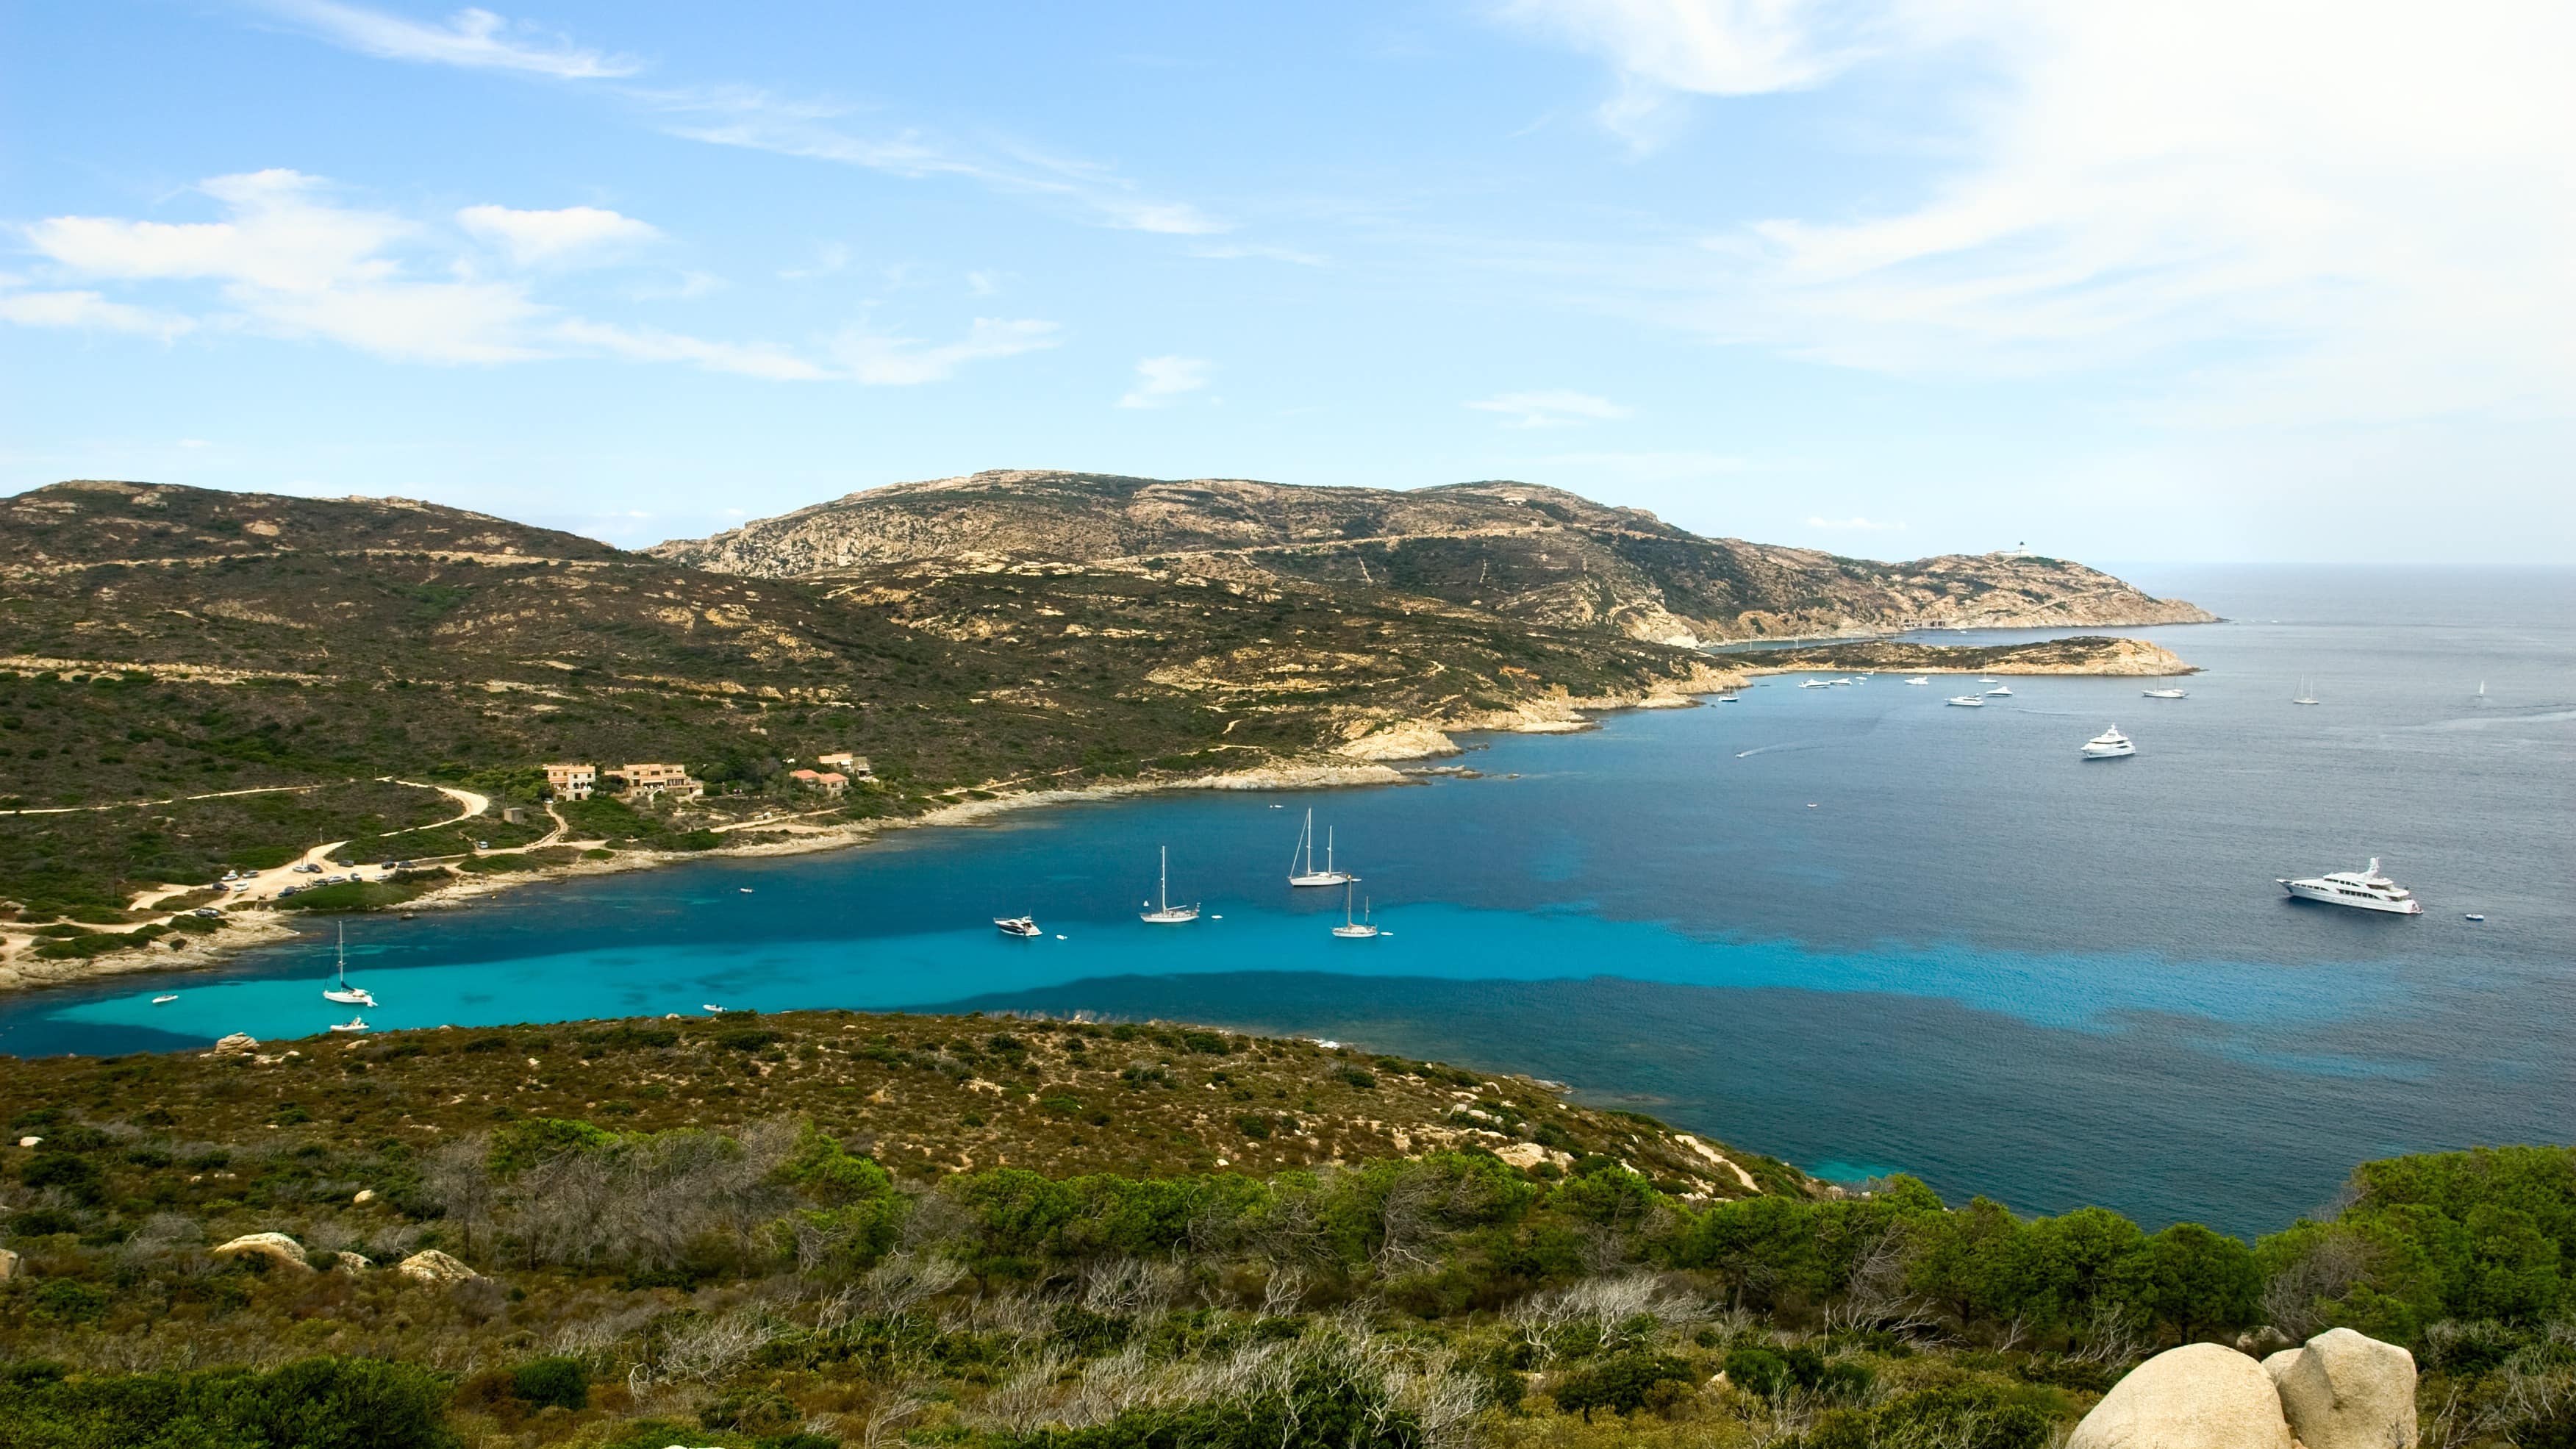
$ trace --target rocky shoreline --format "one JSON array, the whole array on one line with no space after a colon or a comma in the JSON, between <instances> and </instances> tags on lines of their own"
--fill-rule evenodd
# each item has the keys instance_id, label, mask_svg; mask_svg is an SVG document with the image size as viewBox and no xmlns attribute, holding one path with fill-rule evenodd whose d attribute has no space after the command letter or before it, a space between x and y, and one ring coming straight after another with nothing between
<instances>
[{"instance_id":1,"label":"rocky shoreline","mask_svg":"<svg viewBox=\"0 0 2576 1449\"><path fill-rule=\"evenodd\" d=\"M541 883L665 867L689 861L802 855L859 846L889 830L972 824L1011 812L1087 800L1188 790L1262 791L1396 785L1421 781L1390 763L1459 754L1458 732L1575 733L1598 728L1597 715L1622 710L1696 707L1704 696L1742 688L1756 675L1834 668L2031 674L2158 675L2196 672L2169 652L2139 640L2085 638L1984 650L1872 642L1840 648L1763 657L1738 670L1708 663L1645 694L1586 697L1558 691L1506 709L1460 711L1429 719L1356 718L1345 726L1343 741L1322 756L1283 759L1240 770L1186 777L1033 791L962 802L909 818L830 823L748 822L734 828L769 836L756 842L692 852L636 851L448 882L404 904L404 910L457 909L484 897ZM108 976L212 969L241 952L299 938L286 913L264 910L228 915L220 930L165 951L146 949L59 961L39 959L22 947L0 962L0 992L75 985ZM2082 645L2067 659L1987 657ZM1931 661L1927 656L1978 656L1977 661ZM1915 663L1856 661L1903 658Z\"/></svg>"}]
</instances>

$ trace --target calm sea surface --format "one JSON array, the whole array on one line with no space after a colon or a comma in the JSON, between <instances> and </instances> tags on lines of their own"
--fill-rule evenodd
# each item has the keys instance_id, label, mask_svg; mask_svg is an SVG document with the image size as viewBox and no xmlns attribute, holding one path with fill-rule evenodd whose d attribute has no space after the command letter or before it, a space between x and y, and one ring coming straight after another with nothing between
<instances>
[{"instance_id":1,"label":"calm sea surface","mask_svg":"<svg viewBox=\"0 0 2576 1449\"><path fill-rule=\"evenodd\" d=\"M2142 699L2138 681L2033 678L1979 711L1943 707L1963 681L1806 690L1779 676L1725 706L1615 716L1584 737L1490 737L1463 760L1487 778L1307 795L1207 794L1072 805L819 857L727 862L525 890L460 912L350 922L351 974L379 996L378 1027L499 1024L726 1007L1013 1008L1181 1018L1305 1035L1570 1081L1587 1101L1638 1108L1837 1177L1908 1169L1954 1198L1982 1192L2029 1211L2100 1202L2140 1217L2266 1231L2330 1199L2352 1162L2403 1151L2576 1136L2576 571L2136 570L2146 587L2197 600L2231 623L2142 631L2204 668L2182 702ZM144 977L0 1000L0 1050L21 1055L189 1048L236 1029L267 1039L314 1034L341 1013L316 994L330 951L322 934L215 973ZM1341 897L1283 884L1299 820L1312 804L1390 935L1337 941ZM2356 867L2375 854L2428 904L2413 920L2289 903L2274 878ZM1135 920L1168 844L1176 898L1203 900L1211 918L1177 929ZM2114 722L2139 741L2135 759L2083 763L2076 746ZM1001 939L987 919L1027 911L1048 937ZM2324 703L2288 703L2306 679Z\"/></svg>"}]
</instances>

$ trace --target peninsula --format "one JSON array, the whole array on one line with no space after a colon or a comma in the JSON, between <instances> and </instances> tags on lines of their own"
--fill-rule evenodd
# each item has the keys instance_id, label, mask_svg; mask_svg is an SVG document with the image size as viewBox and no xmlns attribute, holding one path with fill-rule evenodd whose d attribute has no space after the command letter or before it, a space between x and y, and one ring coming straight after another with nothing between
<instances>
[{"instance_id":1,"label":"peninsula","mask_svg":"<svg viewBox=\"0 0 2576 1449\"><path fill-rule=\"evenodd\" d=\"M2012 554L1883 563L1704 537L1555 489L1492 482L1398 492L1009 471L874 490L704 539L633 552L558 531L403 499L309 499L102 480L51 485L0 503L0 986L195 962L284 932L291 912L399 907L567 872L635 868L708 851L803 851L1088 790L1393 782L1389 762L1449 751L1453 730L1573 731L1597 710L1685 705L1780 659L1707 652L1707 642L1955 626L2154 624L2209 617L2074 563ZM2163 651L2112 639L2054 646L2061 667L2127 673Z\"/></svg>"}]
</instances>

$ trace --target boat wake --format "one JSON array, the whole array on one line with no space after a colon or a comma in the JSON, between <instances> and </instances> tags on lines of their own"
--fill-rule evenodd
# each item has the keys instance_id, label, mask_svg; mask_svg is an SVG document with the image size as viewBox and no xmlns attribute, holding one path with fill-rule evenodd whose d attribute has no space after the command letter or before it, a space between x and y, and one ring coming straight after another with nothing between
<instances>
[{"instance_id":1,"label":"boat wake","mask_svg":"<svg viewBox=\"0 0 2576 1449\"><path fill-rule=\"evenodd\" d=\"M1800 741L1763 746L1748 750L1737 752L1734 757L1740 759L1776 752L1792 752L1816 749L1824 747L1820 742Z\"/></svg>"}]
</instances>

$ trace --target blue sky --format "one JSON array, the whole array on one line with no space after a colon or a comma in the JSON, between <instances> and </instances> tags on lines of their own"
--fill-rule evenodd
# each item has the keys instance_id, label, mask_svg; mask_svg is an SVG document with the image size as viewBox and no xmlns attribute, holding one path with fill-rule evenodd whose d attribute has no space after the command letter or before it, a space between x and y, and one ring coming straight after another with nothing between
<instances>
[{"instance_id":1,"label":"blue sky","mask_svg":"<svg viewBox=\"0 0 2576 1449\"><path fill-rule=\"evenodd\" d=\"M2557 69L2576 48L2576 7L2505 0L2448 8L2242 0L2085 7L2031 0L1520 0L1339 6L617 5L554 0L496 11L335 0L96 0L0 8L0 488L95 475L292 492L418 496L643 544L890 482L1013 466L1399 487L1503 476L1560 485L1708 531L1891 558L2019 543L2089 559L2576 560L2576 104Z\"/></svg>"}]
</instances>

